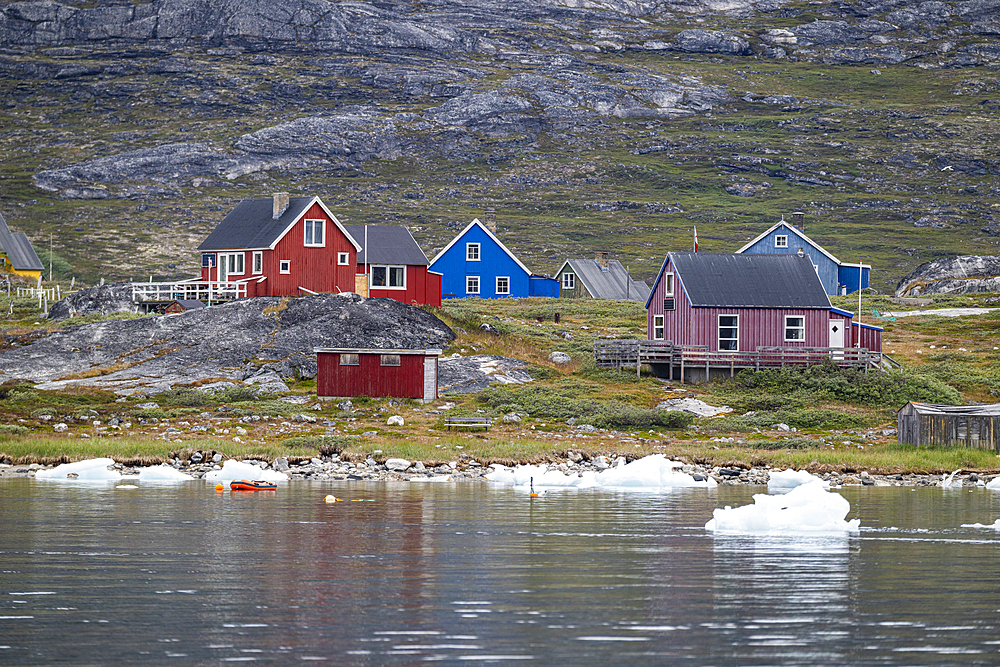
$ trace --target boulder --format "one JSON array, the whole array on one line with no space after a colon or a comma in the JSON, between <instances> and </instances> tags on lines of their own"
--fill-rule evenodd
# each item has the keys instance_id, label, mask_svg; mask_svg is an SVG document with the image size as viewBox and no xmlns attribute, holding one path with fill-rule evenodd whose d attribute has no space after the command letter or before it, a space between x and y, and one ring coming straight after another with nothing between
<instances>
[{"instance_id":1,"label":"boulder","mask_svg":"<svg viewBox=\"0 0 1000 667\"><path fill-rule=\"evenodd\" d=\"M558 365L565 365L571 362L571 356L564 352L557 351L553 351L548 355L547 360Z\"/></svg>"},{"instance_id":2,"label":"boulder","mask_svg":"<svg viewBox=\"0 0 1000 667\"><path fill-rule=\"evenodd\" d=\"M737 56L750 55L752 51L749 42L735 35L723 32L697 29L688 29L676 34L676 50L692 53L716 53Z\"/></svg>"},{"instance_id":3,"label":"boulder","mask_svg":"<svg viewBox=\"0 0 1000 667\"><path fill-rule=\"evenodd\" d=\"M397 415L393 415L388 418L386 423L390 426L403 426L405 422L403 418Z\"/></svg>"},{"instance_id":4,"label":"boulder","mask_svg":"<svg viewBox=\"0 0 1000 667\"><path fill-rule=\"evenodd\" d=\"M388 470L398 472L403 472L411 467L411 462L407 460L399 458L390 458L385 461L385 466Z\"/></svg>"},{"instance_id":5,"label":"boulder","mask_svg":"<svg viewBox=\"0 0 1000 667\"><path fill-rule=\"evenodd\" d=\"M521 360L495 355L475 355L467 357L456 356L450 357L442 357L439 362L439 386L441 393L465 394L481 391L491 384L517 384L533 381L526 370L527 362Z\"/></svg>"}]
</instances>

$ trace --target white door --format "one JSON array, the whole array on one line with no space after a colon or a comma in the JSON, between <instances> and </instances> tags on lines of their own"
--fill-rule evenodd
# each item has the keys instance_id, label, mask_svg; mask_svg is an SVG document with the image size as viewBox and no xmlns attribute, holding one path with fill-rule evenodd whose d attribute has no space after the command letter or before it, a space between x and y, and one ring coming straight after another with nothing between
<instances>
[{"instance_id":1,"label":"white door","mask_svg":"<svg viewBox=\"0 0 1000 667\"><path fill-rule=\"evenodd\" d=\"M844 320L838 319L829 320L829 347L834 348L844 348L844 342L845 338L844 333Z\"/></svg>"}]
</instances>

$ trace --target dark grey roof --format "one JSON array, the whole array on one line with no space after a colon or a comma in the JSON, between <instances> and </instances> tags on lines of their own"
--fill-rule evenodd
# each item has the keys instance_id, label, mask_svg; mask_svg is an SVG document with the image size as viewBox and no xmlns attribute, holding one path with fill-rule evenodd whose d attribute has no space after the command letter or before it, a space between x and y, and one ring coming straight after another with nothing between
<instances>
[{"instance_id":1,"label":"dark grey roof","mask_svg":"<svg viewBox=\"0 0 1000 667\"><path fill-rule=\"evenodd\" d=\"M180 299L173 302L178 304L186 310L190 310L202 308L206 307L205 303L199 300L187 299Z\"/></svg>"},{"instance_id":2,"label":"dark grey roof","mask_svg":"<svg viewBox=\"0 0 1000 667\"><path fill-rule=\"evenodd\" d=\"M293 222L305 212L314 197L291 197L287 208L277 220L273 219L273 199L244 199L226 216L200 246L198 250L222 250L270 247Z\"/></svg>"},{"instance_id":3,"label":"dark grey roof","mask_svg":"<svg viewBox=\"0 0 1000 667\"><path fill-rule=\"evenodd\" d=\"M567 262L593 298L598 299L639 301L645 302L649 295L649 287L642 281L632 280L629 284L629 276L624 266L617 260L610 260L608 270L604 271L595 259L568 259ZM558 280L560 275L553 276Z\"/></svg>"},{"instance_id":4,"label":"dark grey roof","mask_svg":"<svg viewBox=\"0 0 1000 667\"><path fill-rule=\"evenodd\" d=\"M767 255L716 253L670 253L669 257L675 273L692 305L702 306L779 308L831 308L831 304L809 256L787 255Z\"/></svg>"},{"instance_id":5,"label":"dark grey roof","mask_svg":"<svg viewBox=\"0 0 1000 667\"><path fill-rule=\"evenodd\" d=\"M0 215L0 244L12 267L17 270L44 270L44 266L34 250L27 236L23 233L11 233L2 215Z\"/></svg>"},{"instance_id":6,"label":"dark grey roof","mask_svg":"<svg viewBox=\"0 0 1000 667\"><path fill-rule=\"evenodd\" d=\"M358 254L358 263L413 265L429 265L428 260L408 230L401 226L367 226L367 246L372 249L369 258L365 241L366 225L344 225L346 230L363 249Z\"/></svg>"}]
</instances>

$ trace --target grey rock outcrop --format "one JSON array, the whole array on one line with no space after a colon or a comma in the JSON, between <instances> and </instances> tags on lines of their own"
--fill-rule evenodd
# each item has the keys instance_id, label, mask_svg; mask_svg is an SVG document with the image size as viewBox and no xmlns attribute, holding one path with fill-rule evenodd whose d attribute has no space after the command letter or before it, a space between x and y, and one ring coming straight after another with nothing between
<instances>
[{"instance_id":1,"label":"grey rock outcrop","mask_svg":"<svg viewBox=\"0 0 1000 667\"><path fill-rule=\"evenodd\" d=\"M1000 256L956 256L938 259L922 264L901 280L894 293L896 297L902 297L935 294L951 294L989 292L1000 292Z\"/></svg>"},{"instance_id":2,"label":"grey rock outcrop","mask_svg":"<svg viewBox=\"0 0 1000 667\"><path fill-rule=\"evenodd\" d=\"M441 358L439 362L439 389L441 393L464 394L485 390L490 384L516 384L530 382L532 379L525 368L527 363L517 359L495 355L475 355L467 357L454 356Z\"/></svg>"},{"instance_id":3,"label":"grey rock outcrop","mask_svg":"<svg viewBox=\"0 0 1000 667\"><path fill-rule=\"evenodd\" d=\"M389 299L365 299L354 294L309 296L290 300L282 309L282 299L267 297L245 299L174 315L108 321L62 328L31 344L0 353L0 380L19 378L41 383L47 388L81 385L104 387L123 394L160 392L174 385L207 381L251 382L264 391L275 391L280 379L316 376L315 347L402 348L443 348L455 337L450 328L427 311Z\"/></svg>"},{"instance_id":4,"label":"grey rock outcrop","mask_svg":"<svg viewBox=\"0 0 1000 667\"><path fill-rule=\"evenodd\" d=\"M752 51L749 42L742 38L725 32L694 29L690 29L679 32L676 37L676 50L692 53L716 53L736 56L749 55Z\"/></svg>"},{"instance_id":5,"label":"grey rock outcrop","mask_svg":"<svg viewBox=\"0 0 1000 667\"><path fill-rule=\"evenodd\" d=\"M132 313L137 312L137 308L132 299L132 288L130 282L117 282L80 290L69 295L52 305L48 314L49 319L58 320L91 314L109 315L115 313Z\"/></svg>"}]
</instances>

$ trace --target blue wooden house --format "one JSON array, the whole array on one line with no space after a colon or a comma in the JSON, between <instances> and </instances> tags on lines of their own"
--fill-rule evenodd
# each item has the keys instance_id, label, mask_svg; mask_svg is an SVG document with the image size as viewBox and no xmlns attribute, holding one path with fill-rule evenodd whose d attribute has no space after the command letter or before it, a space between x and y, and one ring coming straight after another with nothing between
<instances>
[{"instance_id":1,"label":"blue wooden house","mask_svg":"<svg viewBox=\"0 0 1000 667\"><path fill-rule=\"evenodd\" d=\"M427 270L442 274L442 298L459 298L470 297L493 298L539 296L559 297L559 282L555 279L533 273L495 236L495 218L488 216L489 226L475 219L446 246L431 262Z\"/></svg>"},{"instance_id":2,"label":"blue wooden house","mask_svg":"<svg viewBox=\"0 0 1000 667\"><path fill-rule=\"evenodd\" d=\"M810 257L827 294L843 294L855 292L860 288L869 288L870 266L859 263L846 263L842 262L804 234L804 215L797 211L793 216L793 223L788 223L783 219L738 250L737 254L803 254Z\"/></svg>"}]
</instances>

